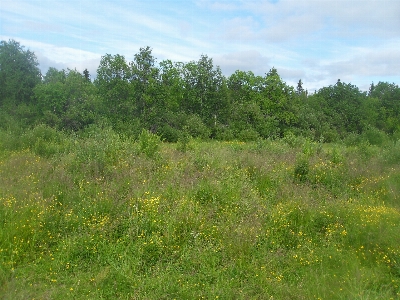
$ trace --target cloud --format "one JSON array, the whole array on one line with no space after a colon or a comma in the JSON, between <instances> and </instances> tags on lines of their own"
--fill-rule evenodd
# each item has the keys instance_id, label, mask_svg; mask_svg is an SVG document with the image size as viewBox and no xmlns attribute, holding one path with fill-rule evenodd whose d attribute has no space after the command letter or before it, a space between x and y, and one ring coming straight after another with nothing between
<instances>
[{"instance_id":1,"label":"cloud","mask_svg":"<svg viewBox=\"0 0 400 300\"><path fill-rule=\"evenodd\" d=\"M368 0L356 0L352 1L342 0L334 0L315 1L311 0L293 1L289 0L285 1L277 1L275 4L270 1L261 1L245 0L240 2L241 17L246 19L246 16L252 16L264 20L261 24L262 30L260 31L257 25L253 27L251 22L246 24L252 28L251 35L257 39L262 38L267 42L280 42L296 38L301 38L308 35L343 37L369 37L373 36L379 38L398 37L400 33L400 1L388 0L384 1ZM209 3L210 9L220 3L222 7L224 2L218 1Z\"/></svg>"},{"instance_id":2,"label":"cloud","mask_svg":"<svg viewBox=\"0 0 400 300\"><path fill-rule=\"evenodd\" d=\"M270 68L269 62L269 58L264 56L260 52L254 50L234 52L213 57L215 64L221 67L221 69L226 76L233 74L236 70L247 71L251 70L257 75L265 75Z\"/></svg>"},{"instance_id":3,"label":"cloud","mask_svg":"<svg viewBox=\"0 0 400 300\"><path fill-rule=\"evenodd\" d=\"M221 11L233 11L238 9L238 5L236 3L228 2L213 2L210 6L210 7L212 10Z\"/></svg>"},{"instance_id":4,"label":"cloud","mask_svg":"<svg viewBox=\"0 0 400 300\"><path fill-rule=\"evenodd\" d=\"M91 74L95 74L101 58L100 54L79 49L67 47L62 47L46 43L23 39L18 39L18 42L26 48L34 52L40 65L41 72L45 74L50 66L59 69L76 69L81 72L86 68L90 71ZM13 38L6 36L0 36L1 40L8 40Z\"/></svg>"},{"instance_id":5,"label":"cloud","mask_svg":"<svg viewBox=\"0 0 400 300\"><path fill-rule=\"evenodd\" d=\"M194 1L196 6L201 8L204 9L209 9L215 11L232 11L237 10L241 7L240 2L236 1L224 1L204 0L196 0L198 1Z\"/></svg>"},{"instance_id":6,"label":"cloud","mask_svg":"<svg viewBox=\"0 0 400 300\"><path fill-rule=\"evenodd\" d=\"M236 17L232 19L227 20L222 22L222 30L221 28L222 33L217 33L217 37L218 36L224 39L241 41L246 40L252 40L257 39L258 34L256 28L260 25L253 19L252 15L247 17Z\"/></svg>"},{"instance_id":7,"label":"cloud","mask_svg":"<svg viewBox=\"0 0 400 300\"><path fill-rule=\"evenodd\" d=\"M288 40L292 38L303 38L308 39L306 35L315 34L317 31L322 29L322 19L304 15L300 16L293 16L281 22L275 24L269 23L265 29L260 32L260 38L268 42L279 42Z\"/></svg>"},{"instance_id":8,"label":"cloud","mask_svg":"<svg viewBox=\"0 0 400 300\"><path fill-rule=\"evenodd\" d=\"M44 0L38 1L17 0L3 1L0 7L0 29L3 35L15 39L35 52L40 61L42 70L49 67L87 69L92 73L96 70L101 56L107 53L124 55L128 61L133 59L140 47L150 46L158 61L167 59L184 62L198 60L201 54L209 55L227 76L237 70L250 71L263 76L273 65L285 81L296 84L301 77L305 87L312 89L335 83L338 78L365 86L378 76L384 81L388 78L400 82L399 66L400 32L400 0L278 0L244 0L228 1L224 0L162 1L157 0L143 1L116 0L112 2L101 0L64 1Z\"/></svg>"},{"instance_id":9,"label":"cloud","mask_svg":"<svg viewBox=\"0 0 400 300\"><path fill-rule=\"evenodd\" d=\"M330 59L312 58L308 58L302 61L302 67L297 69L303 70L305 74L301 78L304 83L305 87L312 91L317 90L322 87L335 84L338 79L344 82L353 84L357 86L362 90L367 91L372 81L399 81L400 75L400 54L397 49L399 49L399 43L385 43L378 47L347 47L342 49L342 53ZM290 78L287 74L281 73L278 67L278 72L284 78Z\"/></svg>"},{"instance_id":10,"label":"cloud","mask_svg":"<svg viewBox=\"0 0 400 300\"><path fill-rule=\"evenodd\" d=\"M44 22L28 21L24 21L23 23L23 27L28 28L33 31L36 31L41 33L46 32L53 32L62 33L63 31L62 27L58 25L53 24Z\"/></svg>"},{"instance_id":11,"label":"cloud","mask_svg":"<svg viewBox=\"0 0 400 300\"><path fill-rule=\"evenodd\" d=\"M278 68L277 70L279 75L286 81L289 83L289 82L293 83L291 85L297 84L298 80L304 78L305 76L305 70L292 68L294 69L288 68Z\"/></svg>"},{"instance_id":12,"label":"cloud","mask_svg":"<svg viewBox=\"0 0 400 300\"><path fill-rule=\"evenodd\" d=\"M329 73L344 79L351 80L356 77L366 77L371 76L375 77L380 76L380 77L387 76L400 76L400 53L397 49L389 48L390 49L382 48L384 49L372 50L361 49L355 53L358 53L346 60L342 60L329 63L325 67L329 72Z\"/></svg>"},{"instance_id":13,"label":"cloud","mask_svg":"<svg viewBox=\"0 0 400 300\"><path fill-rule=\"evenodd\" d=\"M178 26L180 35L182 38L186 38L191 35L193 29L192 24L184 20L180 20L182 21L179 21Z\"/></svg>"}]
</instances>

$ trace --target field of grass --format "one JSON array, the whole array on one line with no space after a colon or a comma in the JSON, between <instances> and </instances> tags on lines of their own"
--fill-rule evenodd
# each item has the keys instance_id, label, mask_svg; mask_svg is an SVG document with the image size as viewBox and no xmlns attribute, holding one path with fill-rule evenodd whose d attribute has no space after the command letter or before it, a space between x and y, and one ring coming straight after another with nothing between
<instances>
[{"instance_id":1,"label":"field of grass","mask_svg":"<svg viewBox=\"0 0 400 300\"><path fill-rule=\"evenodd\" d=\"M21 133L0 132L0 299L17 299L400 299L400 142L387 141L379 147L363 142L355 145L314 143L300 138L251 142L228 142L185 140L177 144L160 143L157 137L143 131L138 140L125 139L108 128L91 127L78 135L68 135L44 126L40 126Z\"/></svg>"}]
</instances>

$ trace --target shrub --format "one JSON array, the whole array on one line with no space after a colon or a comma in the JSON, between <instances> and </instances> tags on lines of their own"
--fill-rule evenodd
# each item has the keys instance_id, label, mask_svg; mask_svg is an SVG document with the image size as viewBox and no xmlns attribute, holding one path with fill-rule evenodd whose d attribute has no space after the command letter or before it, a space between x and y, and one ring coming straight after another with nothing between
<instances>
[{"instance_id":1,"label":"shrub","mask_svg":"<svg viewBox=\"0 0 400 300\"><path fill-rule=\"evenodd\" d=\"M94 174L101 174L103 175L107 168L117 163L120 157L125 156L127 147L122 138L110 127L103 127L96 125L91 125L79 135L74 142L74 147L75 159L72 165L73 170L80 172L83 165L85 166L85 171Z\"/></svg>"},{"instance_id":2,"label":"shrub","mask_svg":"<svg viewBox=\"0 0 400 300\"><path fill-rule=\"evenodd\" d=\"M217 139L218 140L227 141L234 140L235 136L234 132L229 126L225 125L217 124L217 125L214 129L212 134L213 138Z\"/></svg>"},{"instance_id":3,"label":"shrub","mask_svg":"<svg viewBox=\"0 0 400 300\"><path fill-rule=\"evenodd\" d=\"M186 126L187 130L192 137L198 137L204 139L209 138L211 134L211 130L206 126L198 115L190 115L186 121Z\"/></svg>"},{"instance_id":4,"label":"shrub","mask_svg":"<svg viewBox=\"0 0 400 300\"><path fill-rule=\"evenodd\" d=\"M369 127L363 134L364 139L365 139L370 143L368 144L380 146L387 140L387 137L385 133L381 131L374 127Z\"/></svg>"},{"instance_id":5,"label":"shrub","mask_svg":"<svg viewBox=\"0 0 400 300\"><path fill-rule=\"evenodd\" d=\"M187 131L182 131L178 139L177 146L177 150L181 152L185 152L190 149L190 145L191 137Z\"/></svg>"},{"instance_id":6,"label":"shrub","mask_svg":"<svg viewBox=\"0 0 400 300\"><path fill-rule=\"evenodd\" d=\"M400 163L400 141L394 143L386 149L385 148L384 158L385 156L385 161L391 164L393 164Z\"/></svg>"},{"instance_id":7,"label":"shrub","mask_svg":"<svg viewBox=\"0 0 400 300\"><path fill-rule=\"evenodd\" d=\"M329 125L325 124L324 124L321 129L318 135L321 138L326 142L329 143L338 141L339 139L339 135L336 129L330 127Z\"/></svg>"},{"instance_id":8,"label":"shrub","mask_svg":"<svg viewBox=\"0 0 400 300\"><path fill-rule=\"evenodd\" d=\"M357 149L359 154L363 160L368 160L377 154L376 147L372 146L369 142L368 140L364 140L358 145Z\"/></svg>"},{"instance_id":9,"label":"shrub","mask_svg":"<svg viewBox=\"0 0 400 300\"><path fill-rule=\"evenodd\" d=\"M343 140L344 144L347 146L355 146L361 143L362 138L361 135L357 134L358 133L350 132Z\"/></svg>"},{"instance_id":10,"label":"shrub","mask_svg":"<svg viewBox=\"0 0 400 300\"><path fill-rule=\"evenodd\" d=\"M65 144L66 139L62 132L58 131L55 129L44 124L40 124L31 130L27 131L21 138L23 145L31 150L35 153L41 156L46 157L50 157L60 152L64 151L63 143Z\"/></svg>"},{"instance_id":11,"label":"shrub","mask_svg":"<svg viewBox=\"0 0 400 300\"><path fill-rule=\"evenodd\" d=\"M161 141L159 136L150 132L150 131L143 129L141 133L138 138L139 144L139 151L144 154L149 158L157 158Z\"/></svg>"},{"instance_id":12,"label":"shrub","mask_svg":"<svg viewBox=\"0 0 400 300\"><path fill-rule=\"evenodd\" d=\"M302 155L296 160L296 162L294 170L294 180L300 182L304 182L307 180L309 171L309 161L307 157L308 156Z\"/></svg>"},{"instance_id":13,"label":"shrub","mask_svg":"<svg viewBox=\"0 0 400 300\"><path fill-rule=\"evenodd\" d=\"M331 162L335 164L339 164L343 162L344 158L340 150L336 147L334 147L329 153L329 158Z\"/></svg>"},{"instance_id":14,"label":"shrub","mask_svg":"<svg viewBox=\"0 0 400 300\"><path fill-rule=\"evenodd\" d=\"M7 150L11 151L15 150L19 150L24 147L24 144L22 143L21 136L18 134L13 133L0 130L0 150Z\"/></svg>"},{"instance_id":15,"label":"shrub","mask_svg":"<svg viewBox=\"0 0 400 300\"><path fill-rule=\"evenodd\" d=\"M322 151L322 143L320 142L313 142L310 140L306 138L304 142L302 150L303 154L310 156L315 155L315 153L320 154Z\"/></svg>"},{"instance_id":16,"label":"shrub","mask_svg":"<svg viewBox=\"0 0 400 300\"><path fill-rule=\"evenodd\" d=\"M238 137L239 140L244 141L254 141L258 139L259 138L259 134L258 133L255 129L251 128L247 128L239 132Z\"/></svg>"},{"instance_id":17,"label":"shrub","mask_svg":"<svg viewBox=\"0 0 400 300\"><path fill-rule=\"evenodd\" d=\"M170 142L174 143L178 141L180 137L181 133L180 130L177 129L167 124L163 125L158 131L158 132L164 141L165 140L166 142Z\"/></svg>"},{"instance_id":18,"label":"shrub","mask_svg":"<svg viewBox=\"0 0 400 300\"><path fill-rule=\"evenodd\" d=\"M304 138L300 136L296 136L292 131L287 131L286 133L285 131L284 137L281 139L286 143L291 147L294 148L301 146L304 142Z\"/></svg>"}]
</instances>

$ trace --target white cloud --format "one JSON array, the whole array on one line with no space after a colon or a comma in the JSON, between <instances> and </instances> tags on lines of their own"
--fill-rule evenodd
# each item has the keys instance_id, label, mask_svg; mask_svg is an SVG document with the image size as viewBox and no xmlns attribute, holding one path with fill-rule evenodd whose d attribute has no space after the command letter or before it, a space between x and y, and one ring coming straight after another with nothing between
<instances>
[{"instance_id":1,"label":"white cloud","mask_svg":"<svg viewBox=\"0 0 400 300\"><path fill-rule=\"evenodd\" d=\"M234 73L236 70L247 71L252 71L257 75L265 75L271 67L269 66L270 62L268 57L263 56L260 52L253 50L246 51L234 52L214 57L214 64L220 66L223 73L227 76Z\"/></svg>"},{"instance_id":2,"label":"white cloud","mask_svg":"<svg viewBox=\"0 0 400 300\"><path fill-rule=\"evenodd\" d=\"M284 0L273 3L269 1L249 1L243 0L241 8L243 15L248 15L257 16L263 19L264 23L264 27L263 31L268 41L282 41L286 39L304 36L306 34L312 35L322 30L321 34L332 35L336 37L354 37L358 38L372 35L383 38L392 37L398 37L400 33L400 1L394 0L355 0L351 1L345 0L322 0L320 1L308 0L297 1L293 0Z\"/></svg>"},{"instance_id":3,"label":"white cloud","mask_svg":"<svg viewBox=\"0 0 400 300\"><path fill-rule=\"evenodd\" d=\"M355 51L355 55L348 59L329 63L326 67L330 74L334 74L343 78L347 78L351 80L353 77L360 76L368 77L369 76L400 76L400 54L398 50L393 48L382 48L374 50L360 49L359 51Z\"/></svg>"},{"instance_id":4,"label":"white cloud","mask_svg":"<svg viewBox=\"0 0 400 300\"><path fill-rule=\"evenodd\" d=\"M211 8L212 10L221 11L233 11L238 9L238 5L232 1L228 2L214 2L211 4Z\"/></svg>"},{"instance_id":5,"label":"white cloud","mask_svg":"<svg viewBox=\"0 0 400 300\"><path fill-rule=\"evenodd\" d=\"M252 16L245 17L236 17L232 19L228 20L222 22L222 35L219 31L215 34L219 37L223 39L233 40L240 41L252 40L257 39L258 35L256 28L258 28L258 23L254 20Z\"/></svg>"},{"instance_id":6,"label":"white cloud","mask_svg":"<svg viewBox=\"0 0 400 300\"><path fill-rule=\"evenodd\" d=\"M268 42L279 42L291 39L292 38L307 38L307 34L312 34L322 29L322 20L318 18L314 18L310 16L304 15L295 16L288 18L284 21L276 23L270 23L262 32L260 37Z\"/></svg>"},{"instance_id":7,"label":"white cloud","mask_svg":"<svg viewBox=\"0 0 400 300\"><path fill-rule=\"evenodd\" d=\"M273 65L285 81L296 84L301 77L305 87L311 90L335 83L338 78L365 86L377 77L393 79L400 83L399 65L400 33L400 0L281 0L277 1L261 0L225 0L163 1L159 0L139 1L116 0L112 2L100 0L61 1L47 0L4 0L0 6L0 30L3 35L15 39L35 52L40 61L42 68L51 66L59 68L88 68L91 73L95 72L101 56L107 53L124 55L130 61L140 47L151 46L158 61L166 59L185 62L197 60L203 53L214 59L215 65L220 65L226 76L237 70L250 71L263 76Z\"/></svg>"},{"instance_id":8,"label":"white cloud","mask_svg":"<svg viewBox=\"0 0 400 300\"><path fill-rule=\"evenodd\" d=\"M91 52L69 47L60 47L55 45L24 39L18 39L21 45L34 52L39 62L42 73L45 74L50 66L59 69L76 69L81 72L86 68L90 71L91 74L95 74L101 58L101 54ZM8 40L13 38L5 36L0 36L1 40Z\"/></svg>"}]
</instances>

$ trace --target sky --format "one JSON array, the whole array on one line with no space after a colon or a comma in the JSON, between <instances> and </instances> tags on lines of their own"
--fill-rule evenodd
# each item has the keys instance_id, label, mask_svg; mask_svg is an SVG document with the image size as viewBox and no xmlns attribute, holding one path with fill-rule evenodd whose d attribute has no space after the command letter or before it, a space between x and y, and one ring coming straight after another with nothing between
<instances>
[{"instance_id":1,"label":"sky","mask_svg":"<svg viewBox=\"0 0 400 300\"><path fill-rule=\"evenodd\" d=\"M296 87L300 78L304 88L312 92L326 86L334 85L339 78L343 82L353 84L366 92L373 81L376 85L379 81L400 84L400 0L224 0L129 0L0 0L0 40L15 40L36 54L43 74L51 67L59 69L76 69L82 72L86 67L94 78L101 58L106 54L121 54L130 62L142 47L150 46L154 57L160 62L167 59L177 62L197 61L202 54L212 58L215 66L219 66L226 77L238 70L250 71L263 77L273 66L287 84Z\"/></svg>"}]
</instances>

